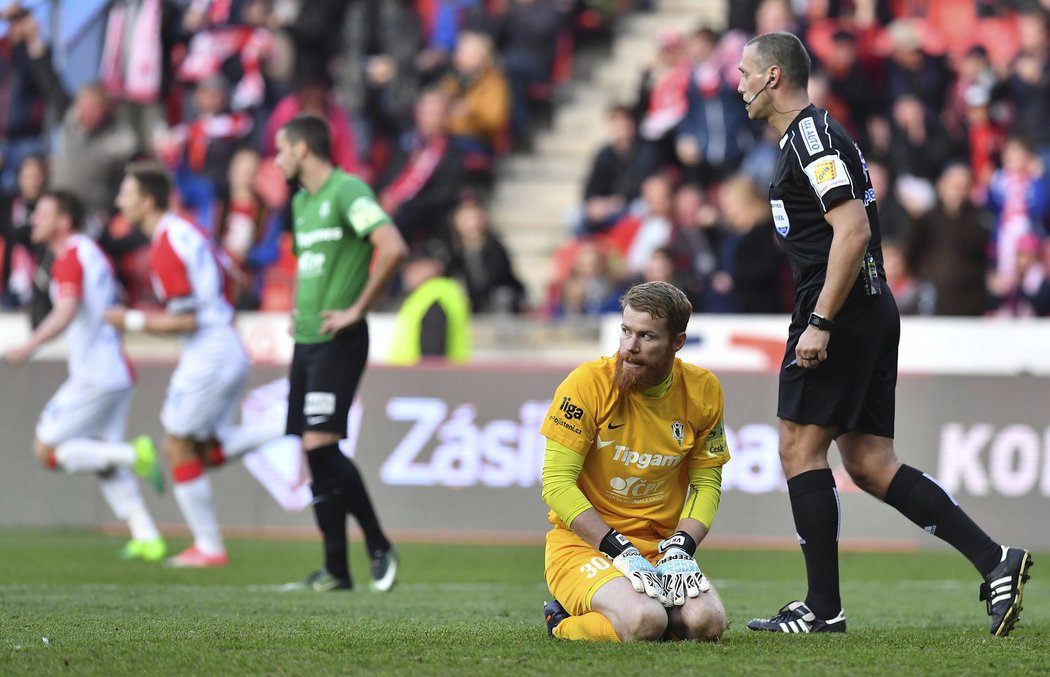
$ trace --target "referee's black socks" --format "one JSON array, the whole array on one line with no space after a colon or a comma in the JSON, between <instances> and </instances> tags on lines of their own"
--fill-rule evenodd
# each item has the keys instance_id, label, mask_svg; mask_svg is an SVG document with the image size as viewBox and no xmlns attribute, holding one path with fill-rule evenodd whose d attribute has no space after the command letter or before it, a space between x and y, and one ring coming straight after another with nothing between
<instances>
[{"instance_id":1,"label":"referee's black socks","mask_svg":"<svg viewBox=\"0 0 1050 677\"><path fill-rule=\"evenodd\" d=\"M381 528L360 472L355 463L341 452L337 442L308 451L306 455L315 487L320 477L325 479L329 488L341 496L344 513L348 512L354 516L363 532L370 556L387 551L391 545Z\"/></svg>"},{"instance_id":2,"label":"referee's black socks","mask_svg":"<svg viewBox=\"0 0 1050 677\"><path fill-rule=\"evenodd\" d=\"M805 472L787 480L788 490L797 533L806 564L808 591L805 603L818 618L826 620L836 617L842 609L839 584L838 545L840 518L839 502L834 477L830 469L819 469Z\"/></svg>"},{"instance_id":3,"label":"referee's black socks","mask_svg":"<svg viewBox=\"0 0 1050 677\"><path fill-rule=\"evenodd\" d=\"M986 576L999 564L1002 553L1001 549L958 505L952 496L931 477L912 467L902 464L891 482L884 501L896 509L915 524L953 546L969 559L982 576Z\"/></svg>"}]
</instances>

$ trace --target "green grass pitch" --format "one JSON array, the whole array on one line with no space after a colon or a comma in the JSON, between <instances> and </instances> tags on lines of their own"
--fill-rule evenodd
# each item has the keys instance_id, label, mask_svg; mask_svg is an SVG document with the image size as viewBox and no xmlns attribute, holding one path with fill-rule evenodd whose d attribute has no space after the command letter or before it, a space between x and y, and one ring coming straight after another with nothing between
<instances>
[{"instance_id":1,"label":"green grass pitch","mask_svg":"<svg viewBox=\"0 0 1050 677\"><path fill-rule=\"evenodd\" d=\"M121 539L87 531L0 530L0 675L106 674L197 675L263 674L268 675L602 675L869 674L1019 675L1050 673L1050 555L1037 553L1021 625L1008 639L991 639L983 604L977 600L979 580L967 562L953 552L937 551L906 554L843 553L843 590L850 631L845 635L786 636L752 633L744 627L750 617L767 614L802 593L803 570L799 552L701 550L699 561L723 596L731 626L718 646L681 643L606 645L555 641L545 637L541 607L548 595L542 576L542 547L401 543L402 573L399 585L389 594L367 592L367 564L360 544L353 543L352 564L359 590L349 593L276 593L272 587L305 575L319 560L320 544L309 541L229 540L231 564L222 570L168 570L156 564L117 561Z\"/></svg>"}]
</instances>

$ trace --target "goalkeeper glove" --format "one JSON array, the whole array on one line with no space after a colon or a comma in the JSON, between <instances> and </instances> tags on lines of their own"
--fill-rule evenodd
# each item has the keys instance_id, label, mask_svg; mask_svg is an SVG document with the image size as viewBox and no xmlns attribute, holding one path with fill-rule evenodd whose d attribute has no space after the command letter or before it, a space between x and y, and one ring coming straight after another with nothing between
<instances>
[{"instance_id":1,"label":"goalkeeper glove","mask_svg":"<svg viewBox=\"0 0 1050 677\"><path fill-rule=\"evenodd\" d=\"M660 575L662 589L660 600L665 607L683 606L687 597L696 598L700 593L710 591L710 583L700 570L693 556L696 546L694 539L684 531L679 531L670 537L660 542L658 548L663 557L657 562L656 571Z\"/></svg>"},{"instance_id":2,"label":"goalkeeper glove","mask_svg":"<svg viewBox=\"0 0 1050 677\"><path fill-rule=\"evenodd\" d=\"M611 528L600 544L599 549L612 559L614 565L624 576L628 578L636 591L655 599L661 599L662 589L661 577L653 566L628 539Z\"/></svg>"}]
</instances>

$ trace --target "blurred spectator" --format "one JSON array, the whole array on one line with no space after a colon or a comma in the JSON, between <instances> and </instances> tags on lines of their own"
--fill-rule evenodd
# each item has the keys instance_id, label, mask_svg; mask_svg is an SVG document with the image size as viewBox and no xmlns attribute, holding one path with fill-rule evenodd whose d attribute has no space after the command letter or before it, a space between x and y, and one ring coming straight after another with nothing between
<instances>
[{"instance_id":1,"label":"blurred spectator","mask_svg":"<svg viewBox=\"0 0 1050 677\"><path fill-rule=\"evenodd\" d=\"M103 86L93 83L82 86L72 100L54 69L49 46L41 39L34 21L27 27L25 36L32 75L39 89L47 94L47 103L56 118L62 119L58 140L51 159L52 172L50 188L69 190L85 205L85 232L96 234L113 209L113 202L127 162L136 154L137 143L135 132L129 124L115 115L114 105Z\"/></svg>"},{"instance_id":2,"label":"blurred spectator","mask_svg":"<svg viewBox=\"0 0 1050 677\"><path fill-rule=\"evenodd\" d=\"M467 363L470 359L472 338L470 301L458 282L444 275L444 262L439 252L425 245L417 246L406 261L401 271L402 287L408 292L396 316L394 338L389 360L392 365L415 365L423 358L437 358L453 363Z\"/></svg>"},{"instance_id":3,"label":"blurred spectator","mask_svg":"<svg viewBox=\"0 0 1050 677\"><path fill-rule=\"evenodd\" d=\"M268 62L274 58L276 47L274 35L268 28L269 16L268 0L244 0L236 17L232 11L236 2L217 2L194 0L183 16L183 29L190 36L185 57L179 65L176 76L179 81L193 85L221 75L230 83L229 108L234 111L252 110L261 106L266 100L266 80L264 70Z\"/></svg>"},{"instance_id":4,"label":"blurred spectator","mask_svg":"<svg viewBox=\"0 0 1050 677\"><path fill-rule=\"evenodd\" d=\"M966 90L965 97L966 112L965 117L965 126L969 150L969 160L974 179L973 194L983 202L988 185L995 170L1005 139L1005 132L990 116L990 94L981 85L973 84Z\"/></svg>"},{"instance_id":5,"label":"blurred spectator","mask_svg":"<svg viewBox=\"0 0 1050 677\"><path fill-rule=\"evenodd\" d=\"M702 301L710 276L720 267L717 256L723 236L718 223L719 213L715 207L705 203L699 188L688 183L679 187L674 194L672 212L673 230L669 247L683 290L691 300L695 312L702 311Z\"/></svg>"},{"instance_id":6,"label":"blurred spectator","mask_svg":"<svg viewBox=\"0 0 1050 677\"><path fill-rule=\"evenodd\" d=\"M280 174L276 175L266 174L259 151L246 147L236 151L229 164L228 179L213 211L215 218L213 229L214 240L241 272L245 283L235 299L236 308L244 310L259 308L265 269L278 259L278 239L284 228L284 207L288 198L287 186Z\"/></svg>"},{"instance_id":7,"label":"blurred spectator","mask_svg":"<svg viewBox=\"0 0 1050 677\"><path fill-rule=\"evenodd\" d=\"M7 33L0 41L0 191L11 192L15 189L18 175L23 159L31 155L41 155L45 152L44 123L45 99L37 81L32 77L28 41L40 41L36 17L17 3L11 4L0 13L0 21L7 21Z\"/></svg>"},{"instance_id":8,"label":"blurred spectator","mask_svg":"<svg viewBox=\"0 0 1050 677\"><path fill-rule=\"evenodd\" d=\"M893 295L901 315L932 314L934 304L930 285L921 283L909 265L903 247L897 240L890 238L882 239L883 265L886 274L887 284Z\"/></svg>"},{"instance_id":9,"label":"blurred spectator","mask_svg":"<svg viewBox=\"0 0 1050 677\"><path fill-rule=\"evenodd\" d=\"M525 300L525 289L515 273L510 258L502 241L489 227L487 212L482 204L473 196L467 194L452 213L452 224L450 258L447 275L461 281L466 288L473 313L522 312Z\"/></svg>"},{"instance_id":10,"label":"blurred spectator","mask_svg":"<svg viewBox=\"0 0 1050 677\"><path fill-rule=\"evenodd\" d=\"M799 34L805 34L789 0L763 0L758 6L755 13L755 35L781 31Z\"/></svg>"},{"instance_id":11,"label":"blurred spectator","mask_svg":"<svg viewBox=\"0 0 1050 677\"><path fill-rule=\"evenodd\" d=\"M658 54L655 63L643 71L638 96L638 106L643 112L638 131L648 153L652 153L656 166L661 167L672 162L676 158L675 139L678 126L686 116L689 107L688 92L692 75L689 54L686 50L683 36L674 30L661 34Z\"/></svg>"},{"instance_id":12,"label":"blurred spectator","mask_svg":"<svg viewBox=\"0 0 1050 677\"><path fill-rule=\"evenodd\" d=\"M961 152L955 148L943 127L923 105L922 101L915 95L906 94L899 97L893 102L892 111L893 138L890 154L890 160L896 174L918 177L931 183L936 180L947 161L955 156L961 156Z\"/></svg>"},{"instance_id":13,"label":"blurred spectator","mask_svg":"<svg viewBox=\"0 0 1050 677\"><path fill-rule=\"evenodd\" d=\"M672 230L671 213L671 199L673 187L671 180L665 174L656 174L643 181L641 197L633 203L628 215L615 224L607 234L623 256L628 274L641 274L653 250L669 244Z\"/></svg>"},{"instance_id":14,"label":"blurred spectator","mask_svg":"<svg viewBox=\"0 0 1050 677\"><path fill-rule=\"evenodd\" d=\"M1036 236L1029 233L1019 239L1016 249L1016 259L1011 276L1000 275L993 279L992 290L999 302L997 314L1005 316L1024 317L1050 315L1050 280L1048 274L1046 249Z\"/></svg>"},{"instance_id":15,"label":"blurred spectator","mask_svg":"<svg viewBox=\"0 0 1050 677\"><path fill-rule=\"evenodd\" d=\"M0 204L0 235L3 252L0 274L0 307L20 307L29 305L33 327L51 310L49 292L50 268L54 254L45 246L32 244L30 217L38 199L47 186L47 170L42 156L29 155L22 159L18 169L16 191L12 194L5 193Z\"/></svg>"},{"instance_id":16,"label":"blurred spectator","mask_svg":"<svg viewBox=\"0 0 1050 677\"><path fill-rule=\"evenodd\" d=\"M380 203L396 224L407 242L426 240L443 234L450 213L458 201L462 186L462 158L446 131L449 103L444 93L436 89L422 93L415 105L415 128L402 134L395 148L388 175L380 183Z\"/></svg>"},{"instance_id":17,"label":"blurred spectator","mask_svg":"<svg viewBox=\"0 0 1050 677\"><path fill-rule=\"evenodd\" d=\"M230 161L237 147L245 143L253 125L252 117L246 112L230 112L228 105L228 84L223 76L217 74L198 82L194 92L196 117L175 127L157 143L158 153L174 171L175 183L184 209L191 218L207 229L213 224L211 209L219 191L224 190Z\"/></svg>"},{"instance_id":18,"label":"blurred spectator","mask_svg":"<svg viewBox=\"0 0 1050 677\"><path fill-rule=\"evenodd\" d=\"M505 76L495 63L492 39L486 34L475 32L460 32L453 57L453 69L440 81L440 88L449 96L451 103L448 130L465 153L479 153L489 155L498 149L508 128L510 103L510 94Z\"/></svg>"},{"instance_id":19,"label":"blurred spectator","mask_svg":"<svg viewBox=\"0 0 1050 677\"><path fill-rule=\"evenodd\" d=\"M740 168L741 172L749 176L758 185L767 186L771 184L779 154L779 140L780 136L776 129L770 125L765 125L755 143L744 158Z\"/></svg>"},{"instance_id":20,"label":"blurred spectator","mask_svg":"<svg viewBox=\"0 0 1050 677\"><path fill-rule=\"evenodd\" d=\"M277 103L269 117L263 141L263 152L266 157L272 157L276 154L275 139L277 131L285 124L302 113L314 114L325 119L328 123L332 138L331 161L333 165L358 176L367 182L372 182L371 171L360 162L355 134L351 124L349 114L332 92L331 78L324 72L303 76L296 91L284 97Z\"/></svg>"},{"instance_id":21,"label":"blurred spectator","mask_svg":"<svg viewBox=\"0 0 1050 677\"><path fill-rule=\"evenodd\" d=\"M417 55L415 63L425 85L437 80L449 65L450 57L455 49L459 34L463 30L484 30L489 23L484 0L415 0L415 7L421 18L424 47Z\"/></svg>"},{"instance_id":22,"label":"blurred spectator","mask_svg":"<svg viewBox=\"0 0 1050 677\"><path fill-rule=\"evenodd\" d=\"M952 76L945 58L929 54L923 50L921 25L914 19L896 19L887 29L891 44L891 53L887 68L888 97L894 101L909 95L919 100L924 108L936 116L944 107Z\"/></svg>"},{"instance_id":23,"label":"blurred spectator","mask_svg":"<svg viewBox=\"0 0 1050 677\"><path fill-rule=\"evenodd\" d=\"M886 163L874 160L867 160L868 175L876 195L880 229L884 237L892 237L903 236L909 229L912 223L920 214L914 217L903 205L897 193L896 181Z\"/></svg>"},{"instance_id":24,"label":"blurred spectator","mask_svg":"<svg viewBox=\"0 0 1050 677\"><path fill-rule=\"evenodd\" d=\"M791 307L791 279L786 256L777 241L769 202L759 189L747 176L737 174L722 184L719 195L722 212L732 234L723 241L731 246L726 251L731 253L723 268L723 275L715 283L715 292L730 293L735 311L743 313L787 313Z\"/></svg>"},{"instance_id":25,"label":"blurred spectator","mask_svg":"<svg viewBox=\"0 0 1050 677\"><path fill-rule=\"evenodd\" d=\"M574 227L575 232L601 232L610 227L626 210L629 203L639 196L643 180L655 169L640 146L631 109L627 106L617 105L610 110L608 119L610 140L593 158L590 172L585 184L582 222Z\"/></svg>"},{"instance_id":26,"label":"blurred spectator","mask_svg":"<svg viewBox=\"0 0 1050 677\"><path fill-rule=\"evenodd\" d=\"M596 239L587 238L579 242L569 271L564 279L556 282L552 294L550 315L561 318L601 315L619 310L619 298L623 288L618 273L610 261L610 251L600 245Z\"/></svg>"},{"instance_id":27,"label":"blurred spectator","mask_svg":"<svg viewBox=\"0 0 1050 677\"><path fill-rule=\"evenodd\" d=\"M122 119L115 116L112 104L106 91L96 83L81 87L64 117L59 138L53 158L52 188L70 191L83 202L86 214L95 216L112 214L114 200L126 165L136 152L136 138L133 128ZM89 233L97 229L88 218L85 223Z\"/></svg>"},{"instance_id":28,"label":"blurred spectator","mask_svg":"<svg viewBox=\"0 0 1050 677\"><path fill-rule=\"evenodd\" d=\"M390 143L412 125L413 105L420 88L419 75L414 63L422 45L420 19L409 0L359 0L349 4L343 24L339 49L333 61L337 96L356 121L362 159L372 157L371 148L377 139L382 144ZM378 172L380 167L373 165Z\"/></svg>"},{"instance_id":29,"label":"blurred spectator","mask_svg":"<svg viewBox=\"0 0 1050 677\"><path fill-rule=\"evenodd\" d=\"M685 170L684 179L706 186L737 169L744 155L754 142L753 128L738 94L722 77L721 64L716 60L717 33L707 28L699 30L688 38L690 61L693 69L687 90L687 110L684 117L678 125L675 143L676 157Z\"/></svg>"},{"instance_id":30,"label":"blurred spectator","mask_svg":"<svg viewBox=\"0 0 1050 677\"><path fill-rule=\"evenodd\" d=\"M670 247L659 247L652 252L641 274L624 282L622 287L626 289L638 283L656 281L662 281L673 285L683 291L692 305L695 312L699 312L702 301L702 290L698 290L696 286L691 284L692 273L677 267L674 253Z\"/></svg>"},{"instance_id":31,"label":"blurred spectator","mask_svg":"<svg viewBox=\"0 0 1050 677\"><path fill-rule=\"evenodd\" d=\"M122 117L130 124L137 140L133 153L152 154L154 136L158 130L167 128L165 106L174 78L173 54L181 33L180 4L177 0L115 0L108 9L99 72L99 81L111 100L119 105Z\"/></svg>"},{"instance_id":32,"label":"blurred spectator","mask_svg":"<svg viewBox=\"0 0 1050 677\"><path fill-rule=\"evenodd\" d=\"M1050 117L1050 45L1050 32L1047 27L1048 17L1047 10L1035 4L1026 4L1018 16L1019 51L1011 65L1010 74L1003 83L1006 98L1011 102L1014 112L1010 133L1027 138L1044 159L1044 163L1050 162L1050 127L1045 123Z\"/></svg>"},{"instance_id":33,"label":"blurred spectator","mask_svg":"<svg viewBox=\"0 0 1050 677\"><path fill-rule=\"evenodd\" d=\"M558 42L558 37L564 28L565 0L509 0L509 5L502 13L497 35L503 64L511 94L511 134L515 145L524 148L531 148L531 131L529 121L529 92L531 87L551 81Z\"/></svg>"},{"instance_id":34,"label":"blurred spectator","mask_svg":"<svg viewBox=\"0 0 1050 677\"><path fill-rule=\"evenodd\" d=\"M273 9L275 14L281 15L287 34L292 38L294 58L294 82L315 81L319 78L329 78L332 59L341 47L342 33L334 28L341 26L350 3L346 0L287 0L283 2L276 2Z\"/></svg>"},{"instance_id":35,"label":"blurred spectator","mask_svg":"<svg viewBox=\"0 0 1050 677\"><path fill-rule=\"evenodd\" d=\"M986 106L990 103L992 95L998 85L998 78L992 65L986 49L980 45L975 45L959 58L956 78L950 90L948 105L943 116L950 134L958 136L964 133L969 109L973 101L983 101Z\"/></svg>"},{"instance_id":36,"label":"blurred spectator","mask_svg":"<svg viewBox=\"0 0 1050 677\"><path fill-rule=\"evenodd\" d=\"M991 217L971 200L971 172L965 164L956 163L948 166L937 181L937 204L931 211L915 222L907 232L904 244L906 264L923 280L931 283L933 296L932 314L956 316L981 316L989 309L984 276L988 266L988 244L991 227Z\"/></svg>"},{"instance_id":37,"label":"blurred spectator","mask_svg":"<svg viewBox=\"0 0 1050 677\"><path fill-rule=\"evenodd\" d=\"M862 148L868 148L867 131L870 117L877 115L885 108L885 102L882 98L883 88L860 61L856 37L851 31L839 30L832 35L830 50L823 65L827 76L831 95L839 102L836 118L844 125Z\"/></svg>"},{"instance_id":38,"label":"blurred spectator","mask_svg":"<svg viewBox=\"0 0 1050 677\"><path fill-rule=\"evenodd\" d=\"M1045 236L1045 220L1050 212L1050 186L1040 160L1027 140L1012 135L1006 142L1003 151L1002 168L993 175L988 190L987 207L996 217L993 238L996 253L995 264L995 275L1007 280L1014 280L1018 241L1025 235L1030 233L1041 239Z\"/></svg>"}]
</instances>

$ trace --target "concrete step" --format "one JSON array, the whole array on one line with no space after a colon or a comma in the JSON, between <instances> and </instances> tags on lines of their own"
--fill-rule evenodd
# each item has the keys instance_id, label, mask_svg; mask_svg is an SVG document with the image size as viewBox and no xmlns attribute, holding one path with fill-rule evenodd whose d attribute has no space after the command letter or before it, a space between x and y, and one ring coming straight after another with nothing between
<instances>
[{"instance_id":1,"label":"concrete step","mask_svg":"<svg viewBox=\"0 0 1050 677\"><path fill-rule=\"evenodd\" d=\"M547 157L535 155L510 157L500 165L500 180L524 180L541 178L567 183L581 183L585 180L590 167L589 159L585 161L572 156L557 156Z\"/></svg>"},{"instance_id":2,"label":"concrete step","mask_svg":"<svg viewBox=\"0 0 1050 677\"><path fill-rule=\"evenodd\" d=\"M607 109L614 103L634 103L642 71L655 57L661 32L674 29L686 34L702 25L724 26L728 0L658 0L658 7L653 12L632 14L620 22L609 57L594 67L590 81L575 81L560 90L560 99L552 128L537 135L534 155L505 158L500 164L500 176L490 208L491 226L504 239L511 254L517 274L527 288L529 301L534 307L542 305L551 276L551 254L562 244L571 238L565 222L580 204L583 185L594 155L608 140Z\"/></svg>"}]
</instances>

